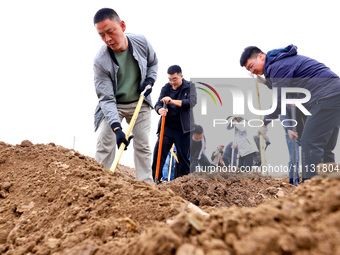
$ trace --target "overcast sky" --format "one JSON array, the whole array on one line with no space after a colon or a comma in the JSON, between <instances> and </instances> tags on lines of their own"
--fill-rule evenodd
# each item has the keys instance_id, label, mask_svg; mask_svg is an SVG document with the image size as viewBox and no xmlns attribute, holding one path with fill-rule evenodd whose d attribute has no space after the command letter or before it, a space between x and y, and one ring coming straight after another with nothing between
<instances>
[{"instance_id":1,"label":"overcast sky","mask_svg":"<svg viewBox=\"0 0 340 255\"><path fill-rule=\"evenodd\" d=\"M126 24L128 33L144 34L154 47L159 59L159 69L158 78L152 93L153 104L158 97L161 88L167 81L166 69L175 63L181 66L185 78L210 77L245 78L249 75L239 64L239 58L245 46L256 45L266 52L274 48L284 47L292 43L298 46L299 54L306 55L326 64L336 73L340 75L339 54L340 37L338 35L339 25L336 1L325 0L321 1L215 1L150 1L77 1L53 1L16 0L0 2L1 45L0 50L0 114L0 141L16 145L27 139L35 143L53 143L72 149L75 136L75 149L86 155L94 157L96 142L96 135L93 129L93 115L97 100L94 88L92 66L94 56L103 43L97 33L92 22L95 12L102 7L109 7L115 9ZM158 115L153 111L153 125L151 133L151 145L153 150ZM283 136L280 129L277 134L281 139L272 148L273 155L282 148ZM126 152L121 162L126 165L134 166ZM340 156L339 144L336 149L336 156ZM268 134L274 135L275 131L271 129ZM287 152L283 152L283 157L287 158Z\"/></svg>"}]
</instances>

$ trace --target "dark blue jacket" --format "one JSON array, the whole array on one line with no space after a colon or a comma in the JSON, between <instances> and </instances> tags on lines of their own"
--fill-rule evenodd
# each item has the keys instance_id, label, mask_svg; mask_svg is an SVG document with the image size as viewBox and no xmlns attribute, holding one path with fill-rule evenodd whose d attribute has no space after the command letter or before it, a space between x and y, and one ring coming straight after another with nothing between
<instances>
[{"instance_id":1,"label":"dark blue jacket","mask_svg":"<svg viewBox=\"0 0 340 255\"><path fill-rule=\"evenodd\" d=\"M322 63L308 57L297 54L297 47L294 45L290 45L285 48L277 49L270 51L266 54L266 59L264 67L264 75L267 80L267 86L270 88L274 87L278 88L278 106L275 112L264 117L264 119L277 119L279 114L281 113L281 96L280 89L283 87L297 87L307 89L311 94L311 99L303 105L308 110L310 110L314 103L321 99L328 98L333 96L340 95L340 80L338 76L326 66ZM291 98L297 98L302 95L291 95ZM267 120L265 124L269 123Z\"/></svg>"},{"instance_id":2,"label":"dark blue jacket","mask_svg":"<svg viewBox=\"0 0 340 255\"><path fill-rule=\"evenodd\" d=\"M181 124L183 133L187 133L191 131L194 125L193 108L197 103L197 96L195 84L184 79L183 78L182 88L179 96L177 100L182 100L182 105L179 109ZM163 103L161 99L166 96L169 96L171 87L170 83L166 83L163 87L157 102L154 107L156 112L158 113L158 110L163 107ZM158 133L160 132L161 124L161 119L160 119L157 132Z\"/></svg>"}]
</instances>

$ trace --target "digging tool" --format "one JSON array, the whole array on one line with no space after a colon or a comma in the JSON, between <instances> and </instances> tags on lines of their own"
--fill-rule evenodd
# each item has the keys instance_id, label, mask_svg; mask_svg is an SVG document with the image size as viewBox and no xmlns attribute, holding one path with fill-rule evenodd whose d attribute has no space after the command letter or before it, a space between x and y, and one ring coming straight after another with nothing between
<instances>
[{"instance_id":1,"label":"digging tool","mask_svg":"<svg viewBox=\"0 0 340 255\"><path fill-rule=\"evenodd\" d=\"M179 163L178 159L175 153L174 152L173 146L170 150L171 155L170 158L169 168L168 175L168 181L170 181L171 173L172 166L173 156L178 164Z\"/></svg>"},{"instance_id":2,"label":"digging tool","mask_svg":"<svg viewBox=\"0 0 340 255\"><path fill-rule=\"evenodd\" d=\"M296 142L297 142L295 136L293 139L293 147L294 145L293 154L293 184L294 186L298 186L298 175L299 173L297 171L297 159ZM293 106L291 106L291 116L293 120L296 120L296 108ZM296 124L293 128L293 131L296 132Z\"/></svg>"},{"instance_id":3,"label":"digging tool","mask_svg":"<svg viewBox=\"0 0 340 255\"><path fill-rule=\"evenodd\" d=\"M235 151L234 146L236 143L236 129L234 129L234 137L232 145L232 149L231 162L231 166L233 169L234 161L234 155ZM231 117L231 120L230 125L226 128L229 130L231 130L233 127L232 122L234 119L234 117L232 116L227 116L229 117L225 120L229 120ZM237 164L236 165L237 167Z\"/></svg>"},{"instance_id":4,"label":"digging tool","mask_svg":"<svg viewBox=\"0 0 340 255\"><path fill-rule=\"evenodd\" d=\"M171 153L169 165L168 174L168 181L172 180L171 179L171 174L172 164L173 158L173 154Z\"/></svg>"},{"instance_id":5,"label":"digging tool","mask_svg":"<svg viewBox=\"0 0 340 255\"><path fill-rule=\"evenodd\" d=\"M177 163L179 163L178 159L176 154L175 154L173 149L170 150L172 156L174 157Z\"/></svg>"},{"instance_id":6,"label":"digging tool","mask_svg":"<svg viewBox=\"0 0 340 255\"><path fill-rule=\"evenodd\" d=\"M268 171L263 172L263 170L265 170L267 165L266 162L265 154L265 150L264 146L265 142L264 139L266 138L262 136L262 133L260 136L260 148L261 162L261 166L262 174L268 175ZM261 109L260 100L259 87L257 79L256 80L256 89L257 95L258 107L260 111ZM263 116L259 115L260 120L262 121L262 117Z\"/></svg>"},{"instance_id":7,"label":"digging tool","mask_svg":"<svg viewBox=\"0 0 340 255\"><path fill-rule=\"evenodd\" d=\"M235 148L234 147L236 143L236 128L234 131L234 139L232 144L232 148L231 163L231 168L233 169L234 164L234 160ZM236 166L237 168L237 163Z\"/></svg>"},{"instance_id":8,"label":"digging tool","mask_svg":"<svg viewBox=\"0 0 340 255\"><path fill-rule=\"evenodd\" d=\"M161 159L161 153L163 141L164 130L165 122L165 117L167 116L162 116L162 120L160 134L159 143L158 152L157 161L155 177L155 181L158 185L159 181L160 183L159 178L160 163ZM164 103L163 106L164 109L166 109L168 104Z\"/></svg>"},{"instance_id":9,"label":"digging tool","mask_svg":"<svg viewBox=\"0 0 340 255\"><path fill-rule=\"evenodd\" d=\"M144 100L146 91L151 88L151 85L148 85L140 95L138 102L131 120L125 135L126 139L128 139L129 138L131 134L136 121L143 102ZM119 147L119 150L112 165L110 169L113 173L117 167L119 161L121 157L126 146L124 143L121 143Z\"/></svg>"},{"instance_id":10,"label":"digging tool","mask_svg":"<svg viewBox=\"0 0 340 255\"><path fill-rule=\"evenodd\" d=\"M173 157L171 153L169 165L168 177L168 181L170 181L171 175L172 160Z\"/></svg>"}]
</instances>

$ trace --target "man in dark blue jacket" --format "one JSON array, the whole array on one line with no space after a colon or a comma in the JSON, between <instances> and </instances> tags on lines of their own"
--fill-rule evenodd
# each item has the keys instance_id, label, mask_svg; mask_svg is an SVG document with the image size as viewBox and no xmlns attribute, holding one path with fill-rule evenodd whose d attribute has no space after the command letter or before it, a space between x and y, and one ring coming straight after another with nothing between
<instances>
[{"instance_id":1,"label":"man in dark blue jacket","mask_svg":"<svg viewBox=\"0 0 340 255\"><path fill-rule=\"evenodd\" d=\"M165 123L163 141L160 164L160 169L162 169L167 155L173 143L174 143L177 149L177 155L179 163L175 165L174 178L189 174L190 170L190 164L189 160L190 152L190 132L193 128L194 123L193 114L193 108L197 102L197 98L196 89L194 84L184 79L183 77L181 68L177 65L173 65L168 68L168 73L169 83L165 84L162 89L158 100L155 105L155 109L158 114L162 116L166 116ZM154 150L153 162L152 166L153 176L155 178L157 161L159 140L158 138ZM159 134L161 125L161 120L160 120L157 133ZM159 179L163 178L161 171L159 174ZM163 109L163 104L167 104L167 108Z\"/></svg>"},{"instance_id":2,"label":"man in dark blue jacket","mask_svg":"<svg viewBox=\"0 0 340 255\"><path fill-rule=\"evenodd\" d=\"M190 171L191 173L195 172L200 171L200 170L202 166L203 170L202 172L206 172L211 169L208 167L215 167L215 165L211 164L209 160L206 156L204 152L204 150L206 146L206 141L203 130L203 127L199 125L194 125L194 130L193 128L190 147Z\"/></svg>"},{"instance_id":3,"label":"man in dark blue jacket","mask_svg":"<svg viewBox=\"0 0 340 255\"><path fill-rule=\"evenodd\" d=\"M287 87L304 88L310 92L311 96L310 100L302 105L311 113L307 117L302 136L290 129L287 131L291 139L301 136L302 154L302 181L309 179L316 174L316 167L318 163L334 162L335 160L333 151L336 145L338 136L340 121L340 80L338 76L322 63L308 57L297 54L297 47L292 44L284 48L277 49L264 53L258 48L254 46L250 46L245 49L241 56L240 65L257 76L264 75L266 79L266 85L270 88L278 88L278 105L276 110L271 114L264 117L264 125L260 130L261 134L265 135L267 131L267 125L272 119L276 119L281 112L281 97L280 88ZM301 94L290 95L291 98L300 98Z\"/></svg>"}]
</instances>

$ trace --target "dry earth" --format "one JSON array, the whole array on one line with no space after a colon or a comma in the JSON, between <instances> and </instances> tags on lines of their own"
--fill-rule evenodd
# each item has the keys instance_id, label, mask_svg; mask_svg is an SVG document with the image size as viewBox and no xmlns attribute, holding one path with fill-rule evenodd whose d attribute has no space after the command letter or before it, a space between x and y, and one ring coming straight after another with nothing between
<instances>
[{"instance_id":1,"label":"dry earth","mask_svg":"<svg viewBox=\"0 0 340 255\"><path fill-rule=\"evenodd\" d=\"M190 254L194 255L245 254L340 254L340 182L338 178L315 178L297 187L288 184L286 179L260 178L238 178L242 176L211 176L207 178L187 176L159 185L135 181L133 169L121 165L114 174L92 159L77 152L51 143L46 145L40 144L34 145L27 140L16 146L0 142L0 254L80 254L84 255L119 254Z\"/></svg>"}]
</instances>

